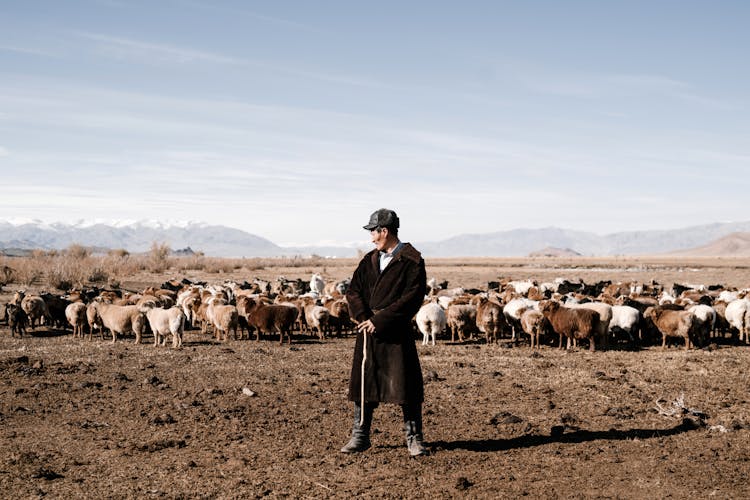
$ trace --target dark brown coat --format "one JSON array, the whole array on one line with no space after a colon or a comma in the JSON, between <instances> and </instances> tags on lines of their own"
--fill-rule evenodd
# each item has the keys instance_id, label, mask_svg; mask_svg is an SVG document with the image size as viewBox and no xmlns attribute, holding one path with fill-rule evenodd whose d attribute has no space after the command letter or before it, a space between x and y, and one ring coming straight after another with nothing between
<instances>
[{"instance_id":1,"label":"dark brown coat","mask_svg":"<svg viewBox=\"0 0 750 500\"><path fill-rule=\"evenodd\" d=\"M412 319L421 306L426 292L426 278L425 265L420 253L407 242L385 269L380 273L378 250L373 250L364 256L354 273L346 296L352 318L358 323L371 319L376 329L375 334L367 336L367 360L365 366L365 401L370 402L382 402L399 404L423 402L423 380L412 327ZM360 392L361 382L361 367L363 356L363 334L357 333L349 387L349 401L361 402Z\"/></svg>"}]
</instances>

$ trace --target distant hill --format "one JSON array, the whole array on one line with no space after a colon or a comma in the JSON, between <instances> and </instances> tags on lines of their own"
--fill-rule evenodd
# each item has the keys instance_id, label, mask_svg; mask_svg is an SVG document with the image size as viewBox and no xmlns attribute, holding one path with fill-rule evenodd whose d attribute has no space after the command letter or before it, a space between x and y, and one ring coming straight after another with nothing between
<instances>
[{"instance_id":1,"label":"distant hill","mask_svg":"<svg viewBox=\"0 0 750 500\"><path fill-rule=\"evenodd\" d=\"M691 256L724 257L750 257L750 232L735 232L704 245L697 247L674 252L670 252L670 255Z\"/></svg>"},{"instance_id":2,"label":"distant hill","mask_svg":"<svg viewBox=\"0 0 750 500\"><path fill-rule=\"evenodd\" d=\"M581 254L573 250L568 248L547 247L537 251L532 252L527 255L530 257L569 257L580 256Z\"/></svg>"},{"instance_id":3,"label":"distant hill","mask_svg":"<svg viewBox=\"0 0 750 500\"><path fill-rule=\"evenodd\" d=\"M66 224L35 221L14 222L0 221L0 248L10 255L17 255L29 249L64 249L75 243L92 248L123 249L133 253L148 251L153 243L165 243L173 249L191 249L209 256L234 257L259 257L305 255L318 255L326 257L356 257L359 249L369 250L372 246L364 241L359 247L327 246L282 247L262 237L234 228L197 222L174 224L152 221ZM605 235L552 227L536 229L516 229L507 231L461 235L437 241L427 242L414 241L414 245L427 257L492 257L536 255L540 252L553 255L583 255L592 256L660 254L682 252L686 255L718 255L747 256L746 234L750 234L750 221L693 226L671 230L622 232Z\"/></svg>"},{"instance_id":4,"label":"distant hill","mask_svg":"<svg viewBox=\"0 0 750 500\"><path fill-rule=\"evenodd\" d=\"M736 232L750 232L750 221L729 223L718 223L667 230L633 231L613 233L605 235L552 227L536 229L519 229L490 233L460 235L440 241L419 243L415 245L427 256L523 256L542 248L570 248L583 255L593 256L661 254L694 248Z\"/></svg>"}]
</instances>

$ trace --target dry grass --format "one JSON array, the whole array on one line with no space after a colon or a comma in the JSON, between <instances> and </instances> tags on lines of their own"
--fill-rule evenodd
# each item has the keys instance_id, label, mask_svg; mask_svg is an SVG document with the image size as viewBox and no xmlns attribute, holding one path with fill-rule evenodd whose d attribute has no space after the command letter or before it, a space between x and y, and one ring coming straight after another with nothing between
<instances>
[{"instance_id":1,"label":"dry grass","mask_svg":"<svg viewBox=\"0 0 750 500\"><path fill-rule=\"evenodd\" d=\"M95 255L77 246L58 252L34 252L30 257L0 257L0 284L65 290L74 287L128 282L141 280L145 275L191 276L200 279L243 280L257 278L272 280L280 276L309 278L311 273L320 273L327 281L350 277L359 259L328 259L321 257L241 258L216 258L198 254L187 256L171 256L162 245L155 244L146 254L131 254L124 250L112 250L105 254ZM546 281L562 278L592 282L602 280L647 282L657 277L662 284L685 283L722 284L729 287L743 288L750 286L750 258L645 257L568 257L560 258L426 258L427 275L441 280L448 280L450 287L485 288L488 282L500 279L530 279Z\"/></svg>"}]
</instances>

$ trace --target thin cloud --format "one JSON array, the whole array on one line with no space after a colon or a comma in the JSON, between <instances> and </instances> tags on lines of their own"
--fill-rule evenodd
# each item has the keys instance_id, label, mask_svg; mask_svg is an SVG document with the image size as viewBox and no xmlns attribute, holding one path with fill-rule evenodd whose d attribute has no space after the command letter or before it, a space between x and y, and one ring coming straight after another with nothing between
<instances>
[{"instance_id":1,"label":"thin cloud","mask_svg":"<svg viewBox=\"0 0 750 500\"><path fill-rule=\"evenodd\" d=\"M179 64L195 62L205 62L217 64L240 65L248 64L246 60L209 52L163 44L158 44L88 32L75 32L76 35L99 43L99 50L121 57L130 57L153 62L162 62L167 61Z\"/></svg>"},{"instance_id":2,"label":"thin cloud","mask_svg":"<svg viewBox=\"0 0 750 500\"><path fill-rule=\"evenodd\" d=\"M4 45L0 45L0 51L10 52L22 54L26 55L30 55L50 57L57 57L57 55L50 51L35 48L14 46Z\"/></svg>"}]
</instances>

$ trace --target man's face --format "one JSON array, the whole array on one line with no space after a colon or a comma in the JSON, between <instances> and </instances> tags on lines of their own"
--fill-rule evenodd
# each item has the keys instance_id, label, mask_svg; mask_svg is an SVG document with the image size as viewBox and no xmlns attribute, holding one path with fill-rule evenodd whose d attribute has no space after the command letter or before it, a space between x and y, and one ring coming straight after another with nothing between
<instances>
[{"instance_id":1,"label":"man's face","mask_svg":"<svg viewBox=\"0 0 750 500\"><path fill-rule=\"evenodd\" d=\"M386 228L378 228L370 231L371 235L371 239L376 248L380 251L384 251L386 243L388 231Z\"/></svg>"}]
</instances>

